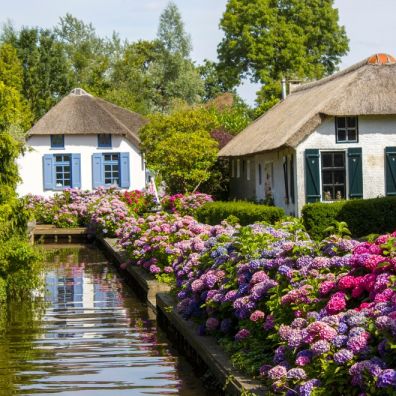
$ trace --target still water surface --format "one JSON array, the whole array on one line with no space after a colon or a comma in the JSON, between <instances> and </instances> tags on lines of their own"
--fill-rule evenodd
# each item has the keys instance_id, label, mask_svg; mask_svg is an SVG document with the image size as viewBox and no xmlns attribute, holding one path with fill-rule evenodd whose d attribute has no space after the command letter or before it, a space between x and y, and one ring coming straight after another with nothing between
<instances>
[{"instance_id":1,"label":"still water surface","mask_svg":"<svg viewBox=\"0 0 396 396\"><path fill-rule=\"evenodd\" d=\"M2 316L3 333L0 337L0 395L62 395L91 396L174 395L192 396L205 395L202 385L192 372L192 368L173 350L163 333L157 328L154 316L144 303L135 296L130 288L125 285L99 250L92 246L81 246L53 251L46 270L45 279L47 292L43 303L11 303Z\"/></svg>"}]
</instances>

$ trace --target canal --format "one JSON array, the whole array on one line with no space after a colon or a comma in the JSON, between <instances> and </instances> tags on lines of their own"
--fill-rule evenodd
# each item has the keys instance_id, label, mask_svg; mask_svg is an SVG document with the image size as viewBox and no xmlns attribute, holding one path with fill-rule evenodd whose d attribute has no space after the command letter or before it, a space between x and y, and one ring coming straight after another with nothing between
<instances>
[{"instance_id":1,"label":"canal","mask_svg":"<svg viewBox=\"0 0 396 396\"><path fill-rule=\"evenodd\" d=\"M173 349L166 337L157 326L154 314L134 293L124 282L106 259L100 250L92 245L59 247L49 245L44 248L49 251L45 274L46 294L40 301L18 303L12 302L1 312L0 357L0 395L66 395L89 396L173 395L194 396L207 394L198 378L194 375L192 367Z\"/></svg>"}]
</instances>

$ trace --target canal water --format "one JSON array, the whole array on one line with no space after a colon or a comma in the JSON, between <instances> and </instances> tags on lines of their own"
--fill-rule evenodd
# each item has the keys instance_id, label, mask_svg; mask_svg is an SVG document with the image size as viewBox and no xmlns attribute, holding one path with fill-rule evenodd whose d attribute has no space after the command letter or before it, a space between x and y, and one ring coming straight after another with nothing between
<instances>
[{"instance_id":1,"label":"canal water","mask_svg":"<svg viewBox=\"0 0 396 396\"><path fill-rule=\"evenodd\" d=\"M148 308L121 279L100 251L92 245L61 248L46 247L50 252L45 275L46 291L44 298L33 303L11 303L1 316L3 330L0 336L0 395L61 395L92 396L173 395L194 396L207 394L187 362L175 352L163 333L157 327L154 315Z\"/></svg>"}]
</instances>

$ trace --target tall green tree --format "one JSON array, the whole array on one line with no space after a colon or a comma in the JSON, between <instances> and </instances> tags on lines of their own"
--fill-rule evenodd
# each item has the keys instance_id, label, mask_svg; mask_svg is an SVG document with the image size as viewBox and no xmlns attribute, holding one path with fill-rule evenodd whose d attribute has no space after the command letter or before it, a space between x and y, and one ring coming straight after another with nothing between
<instances>
[{"instance_id":1,"label":"tall green tree","mask_svg":"<svg viewBox=\"0 0 396 396\"><path fill-rule=\"evenodd\" d=\"M249 77L253 82L260 82L263 86L258 99L264 110L278 100L281 89L281 78L294 79L310 79L319 78L332 73L336 70L342 56L348 52L348 41L344 27L339 26L338 10L334 8L333 0L229 0L224 14L219 24L225 35L218 47L219 63L219 68L227 78L227 86L233 87L239 84L243 78Z\"/></svg>"},{"instance_id":2,"label":"tall green tree","mask_svg":"<svg viewBox=\"0 0 396 396\"><path fill-rule=\"evenodd\" d=\"M157 37L158 37L158 42L162 47L159 58L152 65L148 72L151 78L154 88L156 94L154 99L156 108L161 111L166 111L172 108L175 102L179 101L183 101L190 105L199 102L203 93L203 83L197 69L190 58L191 47L191 40L189 36L185 31L181 15L176 5L171 1L161 14Z\"/></svg>"},{"instance_id":3,"label":"tall green tree","mask_svg":"<svg viewBox=\"0 0 396 396\"><path fill-rule=\"evenodd\" d=\"M24 131L30 126L32 119L32 114L28 105L22 95L23 83L23 71L21 63L18 58L16 49L10 44L2 44L0 47L0 132L10 131L11 129Z\"/></svg>"},{"instance_id":4,"label":"tall green tree","mask_svg":"<svg viewBox=\"0 0 396 396\"><path fill-rule=\"evenodd\" d=\"M23 69L23 77L22 92L24 97L29 104L36 120L46 113L59 99L71 90L70 77L70 71L62 44L57 41L56 36L49 30L44 29L23 27L20 31L16 31L10 24L4 26L1 36L1 41L12 45L16 50Z\"/></svg>"},{"instance_id":5,"label":"tall green tree","mask_svg":"<svg viewBox=\"0 0 396 396\"><path fill-rule=\"evenodd\" d=\"M159 40L164 46L166 51L172 54L179 54L185 58L189 57L192 49L191 38L185 31L181 15L175 3L171 1L164 10L161 15L158 30L157 36Z\"/></svg>"}]
</instances>

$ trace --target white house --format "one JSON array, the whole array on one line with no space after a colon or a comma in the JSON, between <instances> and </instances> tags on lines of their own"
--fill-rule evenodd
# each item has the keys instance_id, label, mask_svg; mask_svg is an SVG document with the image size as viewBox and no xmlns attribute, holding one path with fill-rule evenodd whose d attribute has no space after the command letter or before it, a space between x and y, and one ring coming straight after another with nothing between
<instances>
[{"instance_id":1,"label":"white house","mask_svg":"<svg viewBox=\"0 0 396 396\"><path fill-rule=\"evenodd\" d=\"M230 159L231 184L230 189L231 198L263 200L270 197L278 207L283 207L288 214L299 215L305 203L309 202L396 195L396 59L387 54L377 54L345 70L318 81L299 86L285 99L251 124L220 151L219 155Z\"/></svg>"},{"instance_id":2,"label":"white house","mask_svg":"<svg viewBox=\"0 0 396 396\"><path fill-rule=\"evenodd\" d=\"M138 114L119 107L104 100L90 95L80 88L76 88L45 114L27 133L27 145L29 149L18 161L22 182L18 187L18 193L22 195L29 193L45 195L50 195L57 191L72 187L90 190L98 187L115 185L123 189L141 189L145 187L145 167L144 160L139 148L139 140L138 131L146 122L145 118Z\"/></svg>"}]
</instances>

